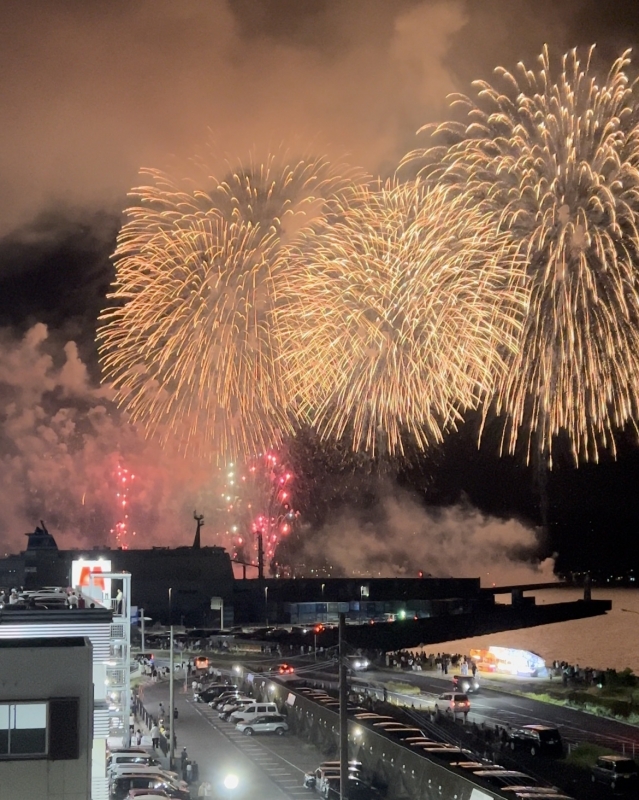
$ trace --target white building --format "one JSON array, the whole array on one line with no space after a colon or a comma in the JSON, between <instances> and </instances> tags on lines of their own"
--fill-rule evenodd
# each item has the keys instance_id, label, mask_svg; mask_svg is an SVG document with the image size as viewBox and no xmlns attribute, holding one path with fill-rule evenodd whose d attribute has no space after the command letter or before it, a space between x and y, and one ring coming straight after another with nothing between
<instances>
[{"instance_id":1,"label":"white building","mask_svg":"<svg viewBox=\"0 0 639 800\"><path fill-rule=\"evenodd\" d=\"M10 756L0 754L0 800L85 800L108 800L108 783L106 775L106 750L110 727L107 676L112 660L112 639L122 639L122 622L114 623L111 611L102 607L78 609L52 608L15 609L8 605L0 610L0 644L7 642L8 651L3 648L0 666L0 708L20 699L19 694L24 692L24 700L35 700L34 690L42 687L41 699L61 698L66 686L84 682L83 657L76 663L68 658L74 647L42 647L42 640L89 640L91 647L85 646L83 652L91 651L91 677L93 692L91 728L79 727L80 735L87 737L85 750L91 752L90 789L81 786L74 793L56 778L52 784L39 787L40 791L36 793L35 778L45 773L57 776L61 771L46 752L39 757L19 758L13 764ZM13 652L10 641L34 642L33 653L27 657L32 663L24 673L32 676L31 692L16 671L15 660L25 655L13 655L5 666L4 652ZM11 775L29 776L28 791L10 792L16 785L4 780L5 770L11 770ZM80 697L69 689L68 698ZM47 711L50 720L51 708L48 704Z\"/></svg>"}]
</instances>

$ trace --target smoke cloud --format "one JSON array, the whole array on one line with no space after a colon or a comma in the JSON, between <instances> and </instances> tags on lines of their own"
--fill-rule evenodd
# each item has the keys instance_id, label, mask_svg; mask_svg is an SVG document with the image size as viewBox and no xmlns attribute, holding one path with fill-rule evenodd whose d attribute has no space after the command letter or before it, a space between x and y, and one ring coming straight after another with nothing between
<instances>
[{"instance_id":1,"label":"smoke cloud","mask_svg":"<svg viewBox=\"0 0 639 800\"><path fill-rule=\"evenodd\" d=\"M0 173L3 179L0 224L5 231L57 202L120 207L141 166L163 166L169 154L188 158L210 134L221 150L236 158L254 147L295 139L335 153L350 153L353 161L370 170L393 164L418 125L440 112L454 84L444 62L451 36L464 25L463 2L352 0L347 4L319 3L312 13L302 7L310 4L195 0L92 3L35 1L28 4L3 3L0 33L0 101L4 119L0 135Z\"/></svg>"},{"instance_id":2,"label":"smoke cloud","mask_svg":"<svg viewBox=\"0 0 639 800\"><path fill-rule=\"evenodd\" d=\"M187 544L192 540L194 507L205 508L211 529L205 529L205 543L227 545L216 537L216 477L208 467L193 463L147 440L115 409L109 388L93 386L73 340L61 345L43 324L37 323L19 340L7 331L0 331L0 542L9 551L21 549L27 544L23 534L32 530L41 517L61 547L85 547L104 544L116 545L112 530L124 517L119 503L118 466L129 470L131 476L126 524L129 533L125 544L136 547Z\"/></svg>"},{"instance_id":3,"label":"smoke cloud","mask_svg":"<svg viewBox=\"0 0 639 800\"><path fill-rule=\"evenodd\" d=\"M483 586L553 581L554 559L539 560L540 541L535 530L513 519L505 520L485 515L469 505L426 510L416 498L407 493L388 489L385 495L363 521L362 514L346 511L336 520L315 534L304 539L302 551L296 555L296 563L303 564L305 573L312 567L331 566L334 576L417 577L419 572L436 577L480 577Z\"/></svg>"}]
</instances>

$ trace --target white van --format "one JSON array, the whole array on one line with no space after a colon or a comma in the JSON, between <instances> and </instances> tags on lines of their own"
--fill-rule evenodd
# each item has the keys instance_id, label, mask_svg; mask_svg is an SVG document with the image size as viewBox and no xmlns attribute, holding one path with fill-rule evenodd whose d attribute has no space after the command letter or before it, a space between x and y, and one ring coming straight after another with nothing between
<instances>
[{"instance_id":1,"label":"white van","mask_svg":"<svg viewBox=\"0 0 639 800\"><path fill-rule=\"evenodd\" d=\"M275 703L255 703L255 702L243 708L239 709L231 714L229 719L234 722L244 722L252 720L259 716L270 715L279 713Z\"/></svg>"}]
</instances>

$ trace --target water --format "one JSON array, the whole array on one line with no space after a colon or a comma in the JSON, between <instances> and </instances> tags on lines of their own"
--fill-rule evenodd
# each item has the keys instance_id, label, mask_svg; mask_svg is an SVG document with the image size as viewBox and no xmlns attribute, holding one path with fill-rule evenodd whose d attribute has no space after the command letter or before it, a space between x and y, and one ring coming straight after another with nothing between
<instances>
[{"instance_id":1,"label":"water","mask_svg":"<svg viewBox=\"0 0 639 800\"><path fill-rule=\"evenodd\" d=\"M639 589L618 589L592 588L592 599L610 599L613 605L611 611L602 616L486 635L439 644L426 646L426 652L468 653L471 648L485 648L491 645L513 647L532 651L543 657L547 663L556 659L583 667L623 669L629 667L639 675ZM573 589L547 589L535 593L537 604L566 602L583 598L583 590Z\"/></svg>"}]
</instances>

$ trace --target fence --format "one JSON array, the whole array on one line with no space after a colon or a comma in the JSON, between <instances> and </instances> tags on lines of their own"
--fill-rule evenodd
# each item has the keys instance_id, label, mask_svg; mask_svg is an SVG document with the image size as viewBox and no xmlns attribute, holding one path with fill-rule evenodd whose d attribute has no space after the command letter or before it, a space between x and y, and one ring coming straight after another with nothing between
<instances>
[{"instance_id":1,"label":"fence","mask_svg":"<svg viewBox=\"0 0 639 800\"><path fill-rule=\"evenodd\" d=\"M136 693L133 698L133 707L134 713L138 719L142 721L149 731L158 722L154 716L148 712L138 694ZM160 748L163 754L167 756L169 752L169 743L167 738L160 732Z\"/></svg>"}]
</instances>

